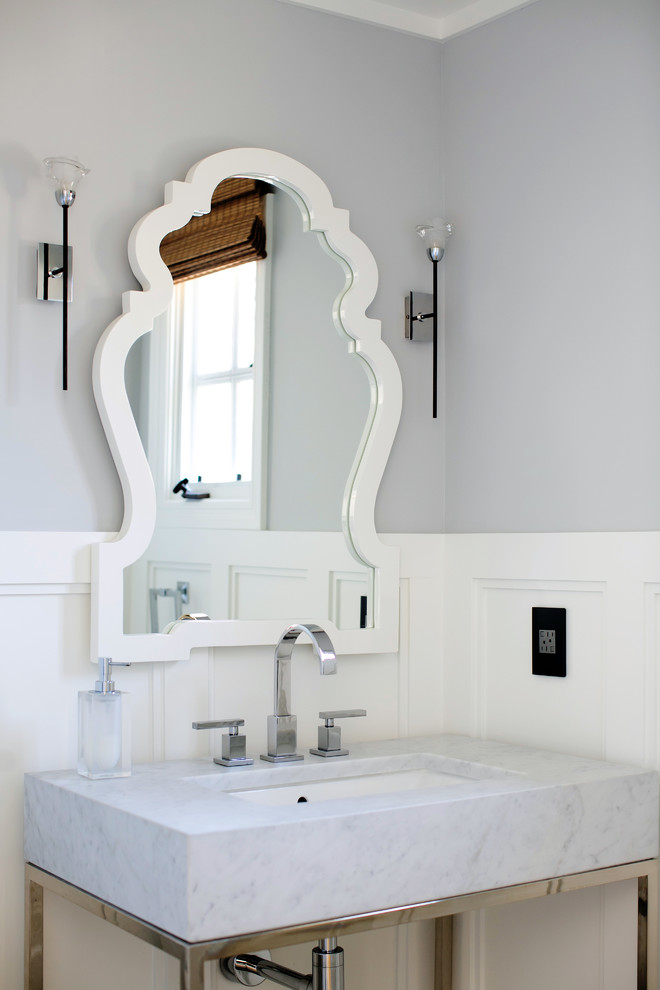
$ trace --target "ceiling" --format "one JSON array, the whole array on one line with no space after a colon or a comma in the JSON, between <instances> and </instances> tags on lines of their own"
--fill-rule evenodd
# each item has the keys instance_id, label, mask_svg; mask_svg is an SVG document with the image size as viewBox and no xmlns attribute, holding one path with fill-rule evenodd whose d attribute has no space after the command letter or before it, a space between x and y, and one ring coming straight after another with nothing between
<instances>
[{"instance_id":1,"label":"ceiling","mask_svg":"<svg viewBox=\"0 0 660 990\"><path fill-rule=\"evenodd\" d=\"M531 0L282 0L288 3L322 10L352 19L380 25L404 32L440 40L448 38L535 1Z\"/></svg>"}]
</instances>

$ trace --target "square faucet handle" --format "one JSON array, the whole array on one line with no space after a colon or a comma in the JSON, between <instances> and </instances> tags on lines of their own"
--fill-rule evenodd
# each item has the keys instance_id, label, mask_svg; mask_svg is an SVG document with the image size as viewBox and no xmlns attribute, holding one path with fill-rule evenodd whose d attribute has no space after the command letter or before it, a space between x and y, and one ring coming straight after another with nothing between
<instances>
[{"instance_id":1,"label":"square faucet handle","mask_svg":"<svg viewBox=\"0 0 660 990\"><path fill-rule=\"evenodd\" d=\"M232 719L192 722L192 729L204 729L227 728L230 730L229 735L238 735L238 727L244 725L244 719L236 718L238 719Z\"/></svg>"},{"instance_id":2,"label":"square faucet handle","mask_svg":"<svg viewBox=\"0 0 660 990\"><path fill-rule=\"evenodd\" d=\"M367 716L366 709L352 709L350 710L335 710L319 712L319 718L324 719L324 726L318 726L318 746L309 750L314 755L324 757L348 756L348 750L342 748L341 739L341 729L333 724L336 718L341 718Z\"/></svg>"},{"instance_id":3,"label":"square faucet handle","mask_svg":"<svg viewBox=\"0 0 660 990\"><path fill-rule=\"evenodd\" d=\"M338 718L357 717L366 716L367 713L365 709L351 709L349 710L341 710L325 711L319 712L319 718L324 719L326 727L334 727L334 719Z\"/></svg>"},{"instance_id":4,"label":"square faucet handle","mask_svg":"<svg viewBox=\"0 0 660 990\"><path fill-rule=\"evenodd\" d=\"M246 766L254 763L253 759L246 756L246 736L239 733L239 726L244 725L244 718L228 719L196 722L192 723L192 729L207 729L228 728L230 732L222 737L222 755L214 757L214 763L224 766Z\"/></svg>"}]
</instances>

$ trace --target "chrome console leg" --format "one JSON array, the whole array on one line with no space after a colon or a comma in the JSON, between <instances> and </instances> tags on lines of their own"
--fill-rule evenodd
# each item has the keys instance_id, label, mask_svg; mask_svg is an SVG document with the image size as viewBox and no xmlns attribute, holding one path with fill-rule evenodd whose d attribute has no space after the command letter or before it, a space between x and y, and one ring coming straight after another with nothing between
<instances>
[{"instance_id":1,"label":"chrome console leg","mask_svg":"<svg viewBox=\"0 0 660 990\"><path fill-rule=\"evenodd\" d=\"M24 974L24 984L25 990L43 990L43 933L44 891L42 886L26 876L25 905L25 926L24 941L25 951Z\"/></svg>"},{"instance_id":2,"label":"chrome console leg","mask_svg":"<svg viewBox=\"0 0 660 990\"><path fill-rule=\"evenodd\" d=\"M648 941L648 877L638 877L638 914L637 937L637 990L647 990L647 963Z\"/></svg>"},{"instance_id":3,"label":"chrome console leg","mask_svg":"<svg viewBox=\"0 0 660 990\"><path fill-rule=\"evenodd\" d=\"M453 914L435 919L435 965L434 990L452 990L453 939Z\"/></svg>"},{"instance_id":4,"label":"chrome console leg","mask_svg":"<svg viewBox=\"0 0 660 990\"><path fill-rule=\"evenodd\" d=\"M657 864L649 875L638 877L638 931L637 954L637 990L655 990L658 984L658 879Z\"/></svg>"},{"instance_id":5,"label":"chrome console leg","mask_svg":"<svg viewBox=\"0 0 660 990\"><path fill-rule=\"evenodd\" d=\"M204 956L192 948L188 948L183 954L180 959L180 990L204 990Z\"/></svg>"}]
</instances>

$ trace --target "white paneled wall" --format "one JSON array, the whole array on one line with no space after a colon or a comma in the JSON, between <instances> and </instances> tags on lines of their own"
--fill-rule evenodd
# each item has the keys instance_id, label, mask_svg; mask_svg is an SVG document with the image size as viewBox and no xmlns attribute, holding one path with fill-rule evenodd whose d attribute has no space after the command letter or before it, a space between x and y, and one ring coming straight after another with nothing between
<instances>
[{"instance_id":1,"label":"white paneled wall","mask_svg":"<svg viewBox=\"0 0 660 990\"><path fill-rule=\"evenodd\" d=\"M77 692L90 687L96 673L89 661L89 541L100 534L45 534L42 543L36 534L9 534L5 554L0 553L0 621L6 632L1 664L4 689L0 706L0 877L0 990L15 990L22 985L23 943L22 773L75 765ZM430 620L438 608L441 538L403 537L395 540L402 545L401 614L401 647L398 653L340 658L338 677L321 678L310 646L297 645L293 663L293 700L298 715L301 746L315 745L319 709L365 707L369 715L346 726L346 741L440 730L440 647L438 631ZM196 650L189 661L135 665L117 672L118 687L131 693L134 762L208 755L220 742L209 733L193 731L190 722L213 717L244 716L250 751L263 752L266 742L266 718L273 706L273 649L244 647L228 650ZM178 968L168 957L50 895L45 906L46 990L109 990L120 985L130 990L178 990ZM433 928L428 922L344 939L350 985L370 990L423 989L431 984ZM308 946L276 952L274 957L308 973L312 964ZM208 966L208 987L215 990L224 983L215 966ZM422 668L429 668L429 678L420 678ZM339 862L336 883L343 882Z\"/></svg>"},{"instance_id":2,"label":"white paneled wall","mask_svg":"<svg viewBox=\"0 0 660 990\"><path fill-rule=\"evenodd\" d=\"M657 721L660 636L660 534L497 534L392 537L402 550L400 650L395 654L340 658L338 677L321 679L309 647L296 647L292 686L303 746L314 742L319 709L366 706L369 716L346 727L347 741L446 730L486 736L646 766L659 766ZM43 555L30 538L21 555L4 554L0 566L0 617L5 633L0 710L0 990L14 990L22 984L22 772L72 766L76 757L76 691L89 686L95 672L88 661L89 614L88 557L85 539L60 543L53 533L45 538ZM586 891L464 916L458 928L455 990L634 990L634 884L622 883L602 891ZM195 652L189 662L137 665L117 673L120 686L132 694L135 761L207 755L217 741L190 728L191 720L234 715L245 717L249 749L259 753L265 744L265 719L272 706L272 649L246 648ZM47 990L176 990L177 968L163 955L50 896L46 910ZM348 990L431 990L433 926L428 923L346 938ZM531 676L531 609L535 605L567 607L567 679ZM295 968L309 970L309 946L278 951L275 957ZM209 990L227 990L213 966L208 979Z\"/></svg>"},{"instance_id":3,"label":"white paneled wall","mask_svg":"<svg viewBox=\"0 0 660 990\"><path fill-rule=\"evenodd\" d=\"M597 758L604 756L605 674L603 662L604 584L584 581L493 580L476 578L473 585L474 614L472 620L477 638L474 665L475 689L472 694L472 733L483 737L535 744L548 749L564 749ZM550 678L530 675L530 621L533 606L551 607L560 601L567 611L567 635L570 639L572 660L579 656L580 662L571 664L570 678ZM571 727L563 740L557 738L558 716Z\"/></svg>"},{"instance_id":4,"label":"white paneled wall","mask_svg":"<svg viewBox=\"0 0 660 990\"><path fill-rule=\"evenodd\" d=\"M658 767L657 714L658 703L660 536L654 533L611 534L524 534L448 535L444 541L444 729L610 760ZM457 990L578 990L632 990L635 986L635 921L636 884L627 882L599 891L586 891L465 916L461 925ZM533 605L567 608L567 677L563 679L531 675L531 612Z\"/></svg>"}]
</instances>

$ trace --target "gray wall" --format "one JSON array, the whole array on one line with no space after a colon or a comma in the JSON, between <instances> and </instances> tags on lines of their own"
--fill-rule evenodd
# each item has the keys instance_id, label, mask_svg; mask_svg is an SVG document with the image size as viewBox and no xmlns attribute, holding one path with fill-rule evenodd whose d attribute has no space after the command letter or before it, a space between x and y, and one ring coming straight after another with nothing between
<instances>
[{"instance_id":1,"label":"gray wall","mask_svg":"<svg viewBox=\"0 0 660 990\"><path fill-rule=\"evenodd\" d=\"M63 0L56 7L41 0L27 0L6 10L0 41L0 223L1 302L0 309L0 441L6 482L0 487L0 527L7 529L116 530L122 520L122 494L91 395L91 362L95 344L107 324L119 314L121 292L137 286L127 263L126 242L134 222L161 202L165 182L184 176L190 164L217 150L250 144L292 155L318 173L332 191L335 204L350 211L353 230L374 250L382 284L369 315L383 320L383 332L405 374L406 410L378 506L378 525L384 532L442 528L442 429L420 413L419 394L428 374L428 360L403 342L401 310L405 290L428 274L412 227L440 207L440 136L436 121L441 53L438 44L271 0L117 0ZM75 260L75 300L70 313L70 392L60 391L59 306L34 300L36 242L60 240L61 213L41 172L40 160L51 153L78 157L93 170L83 183L69 219ZM407 480L422 472L425 480L409 494ZM408 136L424 133L424 152Z\"/></svg>"},{"instance_id":2,"label":"gray wall","mask_svg":"<svg viewBox=\"0 0 660 990\"><path fill-rule=\"evenodd\" d=\"M657 186L660 169L660 6L656 0L542 0L442 45L271 0L200 0L127 3L29 0L12 8L0 37L0 220L5 236L0 239L0 442L6 479L0 490L0 525L7 529L118 529L122 513L121 491L92 400L90 370L94 346L107 323L119 313L121 292L136 285L126 258L127 233L138 218L161 202L164 183L207 154L236 145L262 145L296 157L321 175L377 259L381 284L369 315L379 318L404 377L404 415L377 504L377 527L385 532L660 529L660 462L652 439L660 421L656 368L660 365L660 208ZM76 155L91 167L69 219L75 253L76 297L71 313L70 391L60 391L59 306L34 300L36 241L60 239L60 212L41 173L40 158L53 153ZM444 209L457 227L442 268L446 284L446 455L442 420L430 420L430 345L407 345L401 329L402 296L409 287L425 288L430 278L413 224ZM55 42L62 22L67 24L67 57ZM53 111L58 79L64 112Z\"/></svg>"},{"instance_id":3,"label":"gray wall","mask_svg":"<svg viewBox=\"0 0 660 990\"><path fill-rule=\"evenodd\" d=\"M271 271L270 317L269 440L267 500L267 529L290 531L341 531L343 493L369 413L370 386L365 364L358 355L348 353L348 338L337 331L332 318L333 303L345 287L345 274L336 259L323 249L316 233L304 230L301 212L295 200L281 189L272 196L273 221L268 236Z\"/></svg>"},{"instance_id":4,"label":"gray wall","mask_svg":"<svg viewBox=\"0 0 660 990\"><path fill-rule=\"evenodd\" d=\"M447 529L453 532L647 530L660 529L660 386L660 4L655 0L541 0L533 5L448 42L443 49L443 121L447 213L457 227L446 256L447 437Z\"/></svg>"}]
</instances>

